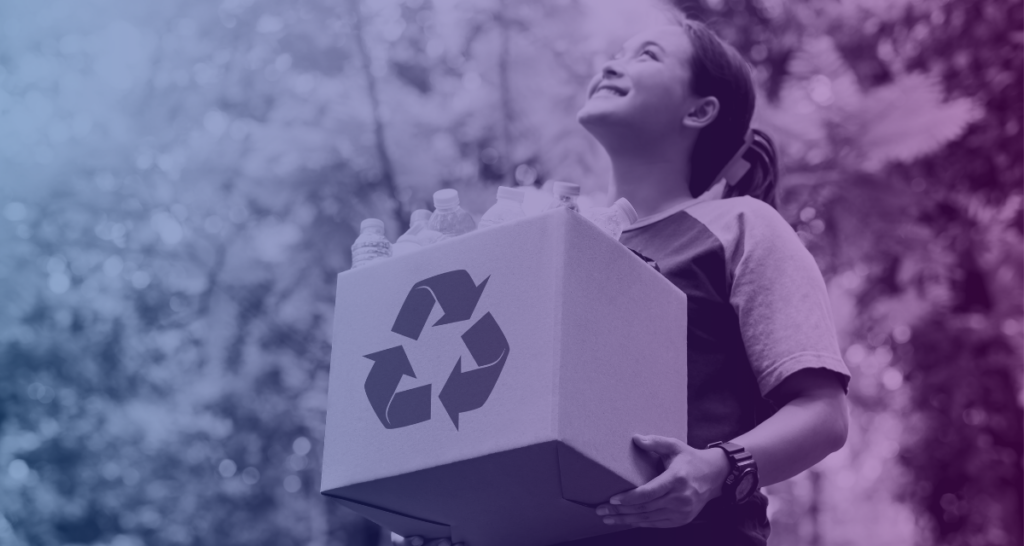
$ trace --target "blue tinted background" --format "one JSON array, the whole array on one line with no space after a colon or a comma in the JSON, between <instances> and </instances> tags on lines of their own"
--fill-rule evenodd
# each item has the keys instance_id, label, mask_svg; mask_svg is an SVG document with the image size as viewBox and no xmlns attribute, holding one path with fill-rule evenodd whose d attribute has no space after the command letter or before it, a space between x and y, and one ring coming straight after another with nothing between
<instances>
[{"instance_id":1,"label":"blue tinted background","mask_svg":"<svg viewBox=\"0 0 1024 546\"><path fill-rule=\"evenodd\" d=\"M542 202L553 178L580 182L585 206L606 201L608 166L599 148L573 121L587 81L601 61L651 15L636 2L557 0L367 0L278 2L250 0L152 2L0 0L0 545L378 544L391 537L318 495L335 275L349 266L349 247L363 217L384 218L393 241L436 188L454 187L478 219L501 183L527 188L529 207ZM852 370L853 423L848 446L798 478L769 489L775 545L1021 544L1022 168L1022 9L1012 0L713 1L687 4L749 58L762 96L754 124L774 135L783 155L782 211L817 258L829 284L845 357Z\"/></svg>"}]
</instances>

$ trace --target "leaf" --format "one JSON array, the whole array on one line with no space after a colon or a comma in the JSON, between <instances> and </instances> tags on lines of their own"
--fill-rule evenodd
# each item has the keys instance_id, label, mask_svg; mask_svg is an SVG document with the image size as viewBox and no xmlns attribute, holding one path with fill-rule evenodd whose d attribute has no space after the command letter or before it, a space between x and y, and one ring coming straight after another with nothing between
<instances>
[{"instance_id":1,"label":"leaf","mask_svg":"<svg viewBox=\"0 0 1024 546\"><path fill-rule=\"evenodd\" d=\"M795 85L787 85L783 87L777 102L770 102L762 93L758 94L753 121L753 125L768 132L784 150L784 154L793 157L802 155L805 151L827 137L822 110L808 99L806 95Z\"/></svg>"},{"instance_id":2,"label":"leaf","mask_svg":"<svg viewBox=\"0 0 1024 546\"><path fill-rule=\"evenodd\" d=\"M771 102L759 91L754 118L754 126L764 129L774 137L784 156L793 159L804 159L811 150L816 149L828 154L830 143L827 125L834 117L848 108L850 104L859 105L863 94L856 84L854 75L836 47L833 38L829 36L810 36L804 38L789 66L789 75L783 83L777 101Z\"/></svg>"},{"instance_id":3,"label":"leaf","mask_svg":"<svg viewBox=\"0 0 1024 546\"><path fill-rule=\"evenodd\" d=\"M840 16L849 20L858 15L863 14L869 16L889 20L893 19L905 12L908 7L915 7L923 10L939 9L943 0L848 0L841 3Z\"/></svg>"},{"instance_id":4,"label":"leaf","mask_svg":"<svg viewBox=\"0 0 1024 546\"><path fill-rule=\"evenodd\" d=\"M857 82L856 76L847 61L839 51L832 36L810 36L804 38L799 49L794 55L789 67L790 77L784 86L782 93L800 93L803 97L826 109L838 108L840 112L852 104L859 104L863 96L863 92ZM812 93L812 87L819 87L819 93Z\"/></svg>"},{"instance_id":5,"label":"leaf","mask_svg":"<svg viewBox=\"0 0 1024 546\"><path fill-rule=\"evenodd\" d=\"M982 109L973 99L961 98L944 102L941 82L931 74L915 73L900 77L892 83L873 89L866 93L860 107L850 114L855 118L854 125L863 128L859 133L858 144L864 161L863 166L869 171L875 171L892 161L910 161L937 150L961 135L967 127L982 116Z\"/></svg>"},{"instance_id":6,"label":"leaf","mask_svg":"<svg viewBox=\"0 0 1024 546\"><path fill-rule=\"evenodd\" d=\"M798 80L805 80L817 75L824 75L830 78L837 78L852 73L848 64L839 51L832 36L824 35L815 35L803 37L800 47L795 53L788 67L789 74Z\"/></svg>"},{"instance_id":7,"label":"leaf","mask_svg":"<svg viewBox=\"0 0 1024 546\"><path fill-rule=\"evenodd\" d=\"M422 94L429 94L432 88L430 68L420 63L393 59L390 62L392 69L399 79L415 89Z\"/></svg>"}]
</instances>

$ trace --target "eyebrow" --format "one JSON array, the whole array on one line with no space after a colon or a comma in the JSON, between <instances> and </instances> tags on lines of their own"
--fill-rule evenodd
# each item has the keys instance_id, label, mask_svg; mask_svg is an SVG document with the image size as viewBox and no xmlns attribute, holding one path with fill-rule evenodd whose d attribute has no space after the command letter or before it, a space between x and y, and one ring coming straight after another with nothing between
<instances>
[{"instance_id":1,"label":"eyebrow","mask_svg":"<svg viewBox=\"0 0 1024 546\"><path fill-rule=\"evenodd\" d=\"M656 47L664 54L666 54L666 50L662 45L655 41L649 39L639 44L636 50L641 51L648 46L652 46ZM615 56L616 58L620 56L625 54L625 48L622 48Z\"/></svg>"},{"instance_id":2,"label":"eyebrow","mask_svg":"<svg viewBox=\"0 0 1024 546\"><path fill-rule=\"evenodd\" d=\"M655 46L663 52L665 51L664 47L657 42L652 40L647 40L639 45L639 50L641 50L648 46Z\"/></svg>"}]
</instances>

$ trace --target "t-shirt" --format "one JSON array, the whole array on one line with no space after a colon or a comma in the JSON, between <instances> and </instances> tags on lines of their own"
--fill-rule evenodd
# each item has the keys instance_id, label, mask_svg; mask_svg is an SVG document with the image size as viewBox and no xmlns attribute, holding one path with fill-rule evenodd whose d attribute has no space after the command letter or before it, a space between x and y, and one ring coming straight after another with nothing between
<instances>
[{"instance_id":1,"label":"t-shirt","mask_svg":"<svg viewBox=\"0 0 1024 546\"><path fill-rule=\"evenodd\" d=\"M688 445L703 450L710 442L730 440L754 428L776 411L764 396L795 371L818 367L833 372L847 391L850 374L840 354L827 291L818 266L788 223L770 206L751 197L690 201L639 221L623 232L621 243L657 263L662 274L687 295L688 385ZM770 528L767 516L767 499L759 490L749 502L730 506L720 499L712 500L691 524L669 529L638 528L568 543L574 546L665 545L766 545Z\"/></svg>"}]
</instances>

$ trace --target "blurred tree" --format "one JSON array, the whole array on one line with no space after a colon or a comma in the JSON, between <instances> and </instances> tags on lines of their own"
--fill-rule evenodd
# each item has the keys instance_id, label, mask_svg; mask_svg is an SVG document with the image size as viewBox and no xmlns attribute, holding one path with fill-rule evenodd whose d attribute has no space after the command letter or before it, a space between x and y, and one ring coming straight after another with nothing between
<instances>
[{"instance_id":1,"label":"blurred tree","mask_svg":"<svg viewBox=\"0 0 1024 546\"><path fill-rule=\"evenodd\" d=\"M868 382L855 378L851 397L861 410L857 415L860 427L890 426L874 417L879 412L907 412L901 460L909 473L900 486L922 516L922 531L941 544L1014 544L1022 542L1020 519L1021 499L1021 314L1022 181L1024 164L1021 152L1023 11L1017 2L981 4L952 0L927 2L761 3L681 2L682 7L713 24L754 62L766 99L756 119L779 139L784 155L783 211L819 260L836 292L854 298L845 342L855 374L869 373ZM782 526L782 530L813 541L808 531ZM821 501L813 497L785 499L796 506ZM996 433L987 417L997 415L1000 425Z\"/></svg>"},{"instance_id":2,"label":"blurred tree","mask_svg":"<svg viewBox=\"0 0 1024 546\"><path fill-rule=\"evenodd\" d=\"M388 540L379 530L318 494L335 275L349 266L348 250L362 217L384 217L394 238L438 187L456 187L475 214L491 203L494 183L539 186L552 177L579 180L591 196L607 190L606 158L573 119L587 80L630 30L646 21L638 4L594 1L351 0L341 5L315 0L287 5L259 0L149 4L8 1L0 5L0 248L0 368L0 544L370 544ZM756 121L776 136L784 159L783 209L829 278L848 361L855 371L850 397L858 408L849 446L811 475L773 489L774 540L788 544L906 544L914 537L949 544L1020 544L1021 472L1022 214L1021 5L1005 0L986 5L964 1L731 2L685 2L752 61L763 96ZM921 515L921 528L894 503L897 486Z\"/></svg>"},{"instance_id":3,"label":"blurred tree","mask_svg":"<svg viewBox=\"0 0 1024 546\"><path fill-rule=\"evenodd\" d=\"M352 50L344 33L316 44L331 24L346 25L345 15L315 4L284 10L242 3L219 6L191 3L134 10L117 1L98 6L6 4L5 52L2 113L14 117L30 105L51 117L15 119L0 149L6 172L20 174L22 182L2 187L6 225L2 263L6 301L0 345L6 380L2 393L0 508L13 543L276 543L361 537L379 530L324 502L317 492L315 433L322 428L333 274L347 266L347 249L336 242L338 232L352 240L354 216L374 208L380 186L369 179L375 172L355 159L372 144L351 137L360 132L359 99L339 109L335 104L359 73L336 62L310 59ZM293 66L291 50L311 45L305 65ZM32 33L9 28L12 20L35 21ZM351 149L336 147L339 133ZM287 24L294 40L283 40Z\"/></svg>"}]
</instances>

